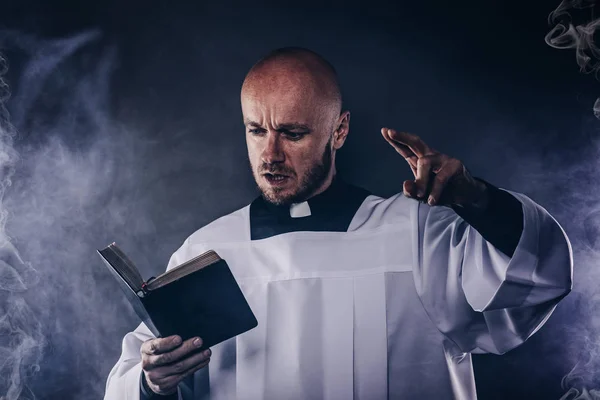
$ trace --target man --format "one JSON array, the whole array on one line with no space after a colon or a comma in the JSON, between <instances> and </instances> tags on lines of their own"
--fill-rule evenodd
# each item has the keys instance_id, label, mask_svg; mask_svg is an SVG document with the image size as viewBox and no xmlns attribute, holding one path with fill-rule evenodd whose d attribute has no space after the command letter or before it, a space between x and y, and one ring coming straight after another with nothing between
<instances>
[{"instance_id":1,"label":"man","mask_svg":"<svg viewBox=\"0 0 600 400\"><path fill-rule=\"evenodd\" d=\"M242 86L241 99L249 158L254 177L262 195L247 206L215 221L192 234L172 256L167 269L214 248L229 264L260 325L199 355L200 337L183 342L178 336L156 339L143 324L124 338L122 355L108 377L106 399L184 398L239 399L476 399L476 393L470 353L503 353L523 343L547 320L557 304L571 289L572 253L568 239L560 226L545 210L524 195L503 190L472 176L460 161L431 149L417 136L383 128L382 135L408 163L416 180L404 182L403 193L384 200L345 182L336 174L335 157L349 133L350 112L343 111L335 69L316 53L300 48L282 48L271 53L252 67Z\"/></svg>"}]
</instances>

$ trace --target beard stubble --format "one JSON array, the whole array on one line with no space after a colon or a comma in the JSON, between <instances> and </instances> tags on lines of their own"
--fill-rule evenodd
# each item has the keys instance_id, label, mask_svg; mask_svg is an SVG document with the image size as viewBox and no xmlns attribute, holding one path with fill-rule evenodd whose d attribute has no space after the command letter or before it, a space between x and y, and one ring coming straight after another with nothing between
<instances>
[{"instance_id":1,"label":"beard stubble","mask_svg":"<svg viewBox=\"0 0 600 400\"><path fill-rule=\"evenodd\" d=\"M332 134L325 147L319 163L314 164L302 178L296 191L286 196L277 196L279 190L275 189L272 193L266 193L258 185L258 188L264 200L274 205L289 205L307 200L314 192L318 190L327 178L332 165L332 156L331 145L333 138ZM286 173L286 170L273 165L270 169L268 164L263 164L260 170L265 171Z\"/></svg>"}]
</instances>

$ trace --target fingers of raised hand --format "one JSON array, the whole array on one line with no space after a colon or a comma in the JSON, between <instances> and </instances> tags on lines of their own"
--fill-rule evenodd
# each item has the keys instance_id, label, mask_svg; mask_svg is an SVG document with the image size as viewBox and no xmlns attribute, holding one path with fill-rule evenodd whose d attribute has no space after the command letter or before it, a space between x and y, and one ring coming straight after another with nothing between
<instances>
[{"instance_id":1,"label":"fingers of raised hand","mask_svg":"<svg viewBox=\"0 0 600 400\"><path fill-rule=\"evenodd\" d=\"M403 150L407 149L413 154L419 157L433 153L431 150L419 136L406 132L400 132L393 129L386 128L382 128L382 133L388 142L399 152L400 152L399 148Z\"/></svg>"},{"instance_id":2,"label":"fingers of raised hand","mask_svg":"<svg viewBox=\"0 0 600 400\"><path fill-rule=\"evenodd\" d=\"M391 130L387 128L381 128L381 132L386 141L401 155L408 161L412 158L416 159L416 154L406 145L396 141L391 138L390 134Z\"/></svg>"},{"instance_id":3,"label":"fingers of raised hand","mask_svg":"<svg viewBox=\"0 0 600 400\"><path fill-rule=\"evenodd\" d=\"M432 169L436 168L439 161L440 161L438 156L426 156L420 157L417 161L417 167L415 183L416 185L416 198L422 199L428 191L430 178L432 174Z\"/></svg>"},{"instance_id":4,"label":"fingers of raised hand","mask_svg":"<svg viewBox=\"0 0 600 400\"><path fill-rule=\"evenodd\" d=\"M439 168L441 163L444 162L445 156L441 154L433 154L420 157L416 160L416 167L413 171L416 180L409 184L405 183L404 188L405 195L417 199L422 200L430 190L431 180L435 173Z\"/></svg>"},{"instance_id":5,"label":"fingers of raised hand","mask_svg":"<svg viewBox=\"0 0 600 400\"><path fill-rule=\"evenodd\" d=\"M406 132L399 132L393 129L386 128L382 128L381 133L391 146L392 145L397 152L402 155L409 164L415 177L414 181L405 181L403 185L403 192L405 196L419 200L426 200L431 205L439 204L444 190L451 178L459 173L459 171L462 167L462 163L458 159L451 158L428 147L420 137Z\"/></svg>"},{"instance_id":6,"label":"fingers of raised hand","mask_svg":"<svg viewBox=\"0 0 600 400\"><path fill-rule=\"evenodd\" d=\"M441 154L423 157L418 160L416 177L415 181L404 181L403 190L405 196L419 200L426 201L431 205L439 204L443 196L443 192L451 178L459 173L463 165L460 161Z\"/></svg>"},{"instance_id":7,"label":"fingers of raised hand","mask_svg":"<svg viewBox=\"0 0 600 400\"><path fill-rule=\"evenodd\" d=\"M436 174L433 182L430 194L427 201L429 205L433 206L439 203L443 192L447 185L450 179L457 174L462 167L462 163L456 159L449 159L444 163Z\"/></svg>"}]
</instances>

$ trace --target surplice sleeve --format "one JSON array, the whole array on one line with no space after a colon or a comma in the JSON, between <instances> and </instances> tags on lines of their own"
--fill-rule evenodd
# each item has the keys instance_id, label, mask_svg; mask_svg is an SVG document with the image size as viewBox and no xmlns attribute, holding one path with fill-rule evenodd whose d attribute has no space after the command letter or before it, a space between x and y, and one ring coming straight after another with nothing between
<instances>
[{"instance_id":1,"label":"surplice sleeve","mask_svg":"<svg viewBox=\"0 0 600 400\"><path fill-rule=\"evenodd\" d=\"M416 231L413 242L414 276L417 291L429 316L441 332L463 352L503 354L521 344L539 329L549 317L560 300L571 291L572 283L572 250L566 234L556 220L542 207L523 194L504 190L503 195L511 195L521 203L522 213L522 233L513 240L504 232L503 219L498 217L491 225L489 220L485 223L469 223L451 208L414 202L412 221ZM487 240L497 242L495 246Z\"/></svg>"}]
</instances>

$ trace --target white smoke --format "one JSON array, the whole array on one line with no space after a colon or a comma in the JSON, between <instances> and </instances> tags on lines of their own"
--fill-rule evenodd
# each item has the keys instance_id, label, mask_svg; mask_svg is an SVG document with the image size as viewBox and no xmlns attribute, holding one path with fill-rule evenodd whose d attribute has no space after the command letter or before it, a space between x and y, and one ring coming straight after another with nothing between
<instances>
[{"instance_id":1,"label":"white smoke","mask_svg":"<svg viewBox=\"0 0 600 400\"><path fill-rule=\"evenodd\" d=\"M173 217L164 215L164 208L174 206L168 183L175 182L175 188L190 188L195 176L189 174L191 182L176 179L170 174L184 170L187 159L177 156L189 150L189 143L181 139L185 133L170 127L167 137L159 140L152 136L153 116L134 119L135 128L125 128L124 122L113 117L111 110L117 110L126 116L135 112L135 104L119 102L111 93L114 70L118 67L117 48L97 31L89 31L63 38L45 39L20 32L0 32L0 47L8 48L19 62L11 79L16 82L10 104L14 123L21 137L14 142L21 158L5 202L10 213L7 228L26 263L14 254L7 262L16 273L7 274L0 263L0 296L5 286L19 291L36 279L29 264L36 267L39 282L21 302L0 300L0 313L19 323L36 341L24 341L20 349L10 348L16 362L22 366L13 375L0 369L0 380L6 378L18 385L28 382L31 366L40 365L37 375L29 380L31 389L0 395L1 400L31 399L33 392L47 399L102 399L107 373L117 360L123 335L134 328L138 322L114 280L95 253L96 249L116 240L130 254L146 278L163 270L170 254L189 232L180 228L181 221L192 221L197 210L179 211ZM38 346L45 344L43 358L32 361L25 351L34 344ZM24 313L26 303L36 312ZM4 334L0 330L0 347L4 346ZM177 227L177 233L169 235L169 227ZM1 304L14 304L5 312ZM0 368L3 364L4 354L0 349ZM161 227L161 237L157 239L157 226Z\"/></svg>"},{"instance_id":2,"label":"white smoke","mask_svg":"<svg viewBox=\"0 0 600 400\"><path fill-rule=\"evenodd\" d=\"M570 199L569 204L576 204L580 209L574 210L570 207L564 207L572 212L570 217L583 218L580 222L583 232L579 233L583 242L574 248L574 256L582 278L576 279L575 291L582 293L583 299L578 306L577 312L580 319L567 328L570 340L573 367L561 382L562 388L566 391L560 400L600 400L600 390L594 388L599 384L597 374L600 363L600 295L596 286L598 272L594 269L600 259L600 210L597 206L598 201L589 198L600 194L600 190L595 182L600 160L600 145L596 139L588 149L592 154L582 154L580 159L588 161L575 168L568 168L571 177L564 182L572 182L573 177L578 177L575 190L569 195ZM595 35L600 27L600 18L593 18L594 0L563 0L560 4L549 16L548 21L552 28L545 38L547 44L558 49L574 49L577 63L581 73L593 74L597 79L600 71L600 50L595 41ZM600 98L598 98L592 108L595 117L600 119ZM574 14L590 10L579 24L575 19L582 19ZM585 184L587 177L593 177L586 190L581 191L581 184Z\"/></svg>"},{"instance_id":3,"label":"white smoke","mask_svg":"<svg viewBox=\"0 0 600 400\"><path fill-rule=\"evenodd\" d=\"M28 388L26 382L39 368L44 342L40 324L21 294L37 284L37 274L30 264L22 260L6 231L6 225L9 213L4 204L5 193L11 183L19 157L13 146L15 131L11 123L5 103L10 96L8 85L3 78L8 69L8 63L0 53L0 361L0 400L32 399L36 397Z\"/></svg>"},{"instance_id":4,"label":"white smoke","mask_svg":"<svg viewBox=\"0 0 600 400\"><path fill-rule=\"evenodd\" d=\"M595 42L595 33L600 27L600 18L596 18L591 21L578 24L574 23L571 13L574 10L594 9L594 0L563 0L560 4L549 16L549 24L554 26L544 39L548 45L558 49L575 49L576 60L581 72L588 74L594 74L597 76L600 69L600 49ZM600 119L600 98L598 98L593 106L593 111L595 116Z\"/></svg>"},{"instance_id":5,"label":"white smoke","mask_svg":"<svg viewBox=\"0 0 600 400\"><path fill-rule=\"evenodd\" d=\"M9 123L6 109L2 108L0 143L0 296L0 400L35 400L34 392L40 391L44 398L65 398L58 371L66 365L69 370L61 373L73 376L83 373L89 378L77 386L68 386L68 398L100 398L103 383L98 370L87 366L87 362L100 366L109 361L101 358L103 352L101 340L85 331L95 329L86 320L95 315L94 306L101 304L100 293L88 293L93 280L92 270L80 267L89 259L91 241L84 236L94 223L86 213L89 208L98 209L97 204L106 200L107 186L114 175L114 157L110 157L113 145L109 134L118 134L108 121L107 108L109 87L108 80L115 60L110 51L95 59L83 76L66 62L101 37L96 30L66 38L42 40L33 36L13 31L0 31L0 45L26 60L17 76L17 89L10 102L13 124ZM65 341L77 352L85 348L90 361L79 360L70 361L63 351ZM2 201L14 172L15 178L6 198ZM86 373L69 366L76 361ZM48 105L59 109L50 113L44 110ZM114 325L101 315L97 318ZM14 148L19 145L20 159ZM14 239L8 238L7 231L11 232ZM20 128L17 136L13 125ZM13 143L13 138L26 139ZM25 253L27 262L20 255Z\"/></svg>"},{"instance_id":6,"label":"white smoke","mask_svg":"<svg viewBox=\"0 0 600 400\"><path fill-rule=\"evenodd\" d=\"M600 164L600 141L597 137L588 144L588 148L579 152L580 161L561 167L564 172L556 174L555 181L563 183L565 190L561 211L556 215L566 221L570 219L571 231L575 264L575 278L573 296L577 296L571 312L573 316L567 319L565 330L569 357L561 361L574 367L562 378L561 386L566 391L560 400L600 400L600 380L598 374L600 367L600 292L597 285L600 275L599 265L600 261L600 207L597 200L600 195L600 185L596 179Z\"/></svg>"}]
</instances>

